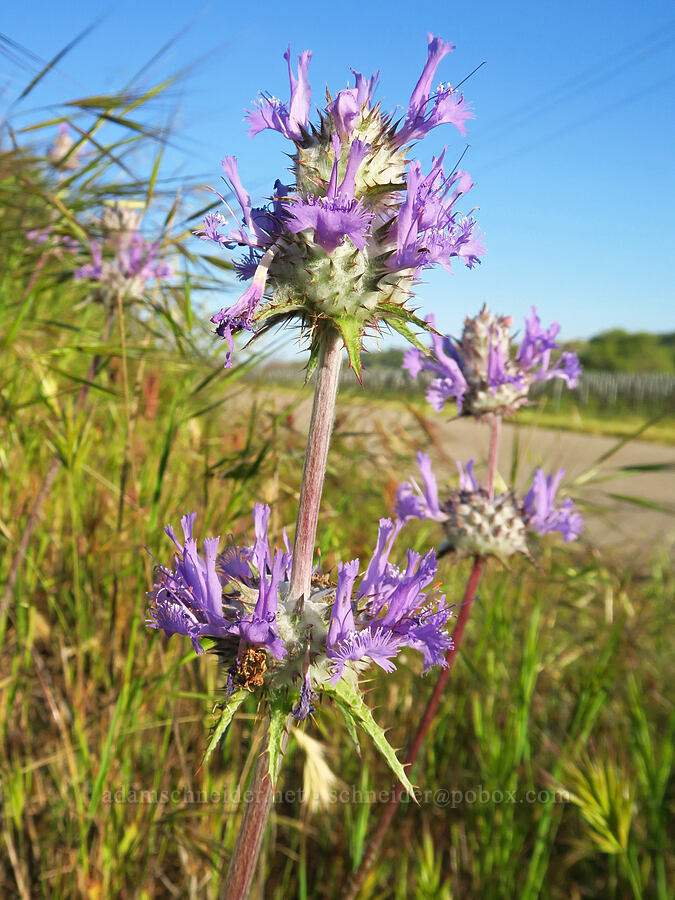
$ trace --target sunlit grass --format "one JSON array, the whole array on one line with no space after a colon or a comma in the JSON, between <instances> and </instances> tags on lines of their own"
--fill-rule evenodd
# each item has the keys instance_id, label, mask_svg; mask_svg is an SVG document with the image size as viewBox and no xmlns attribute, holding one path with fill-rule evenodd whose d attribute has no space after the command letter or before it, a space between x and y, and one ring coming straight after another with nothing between
<instances>
[{"instance_id":1,"label":"sunlit grass","mask_svg":"<svg viewBox=\"0 0 675 900\"><path fill-rule=\"evenodd\" d=\"M214 287L189 238L192 214L152 187L158 148L146 128L148 168L135 182L109 180L110 145L80 183L53 176L33 154L5 152L0 171L0 351L0 540L4 583L44 477L56 458L60 463L0 624L0 778L2 786L0 893L3 897L215 897L239 827L240 799L258 752L250 734L256 707L248 702L208 764L199 767L224 679L213 656L196 658L189 645L144 628L145 595L156 556L165 561L171 549L161 527L194 508L202 533L250 533L253 501L272 503L272 538L293 525L304 449L297 394L243 382L244 366L226 372L200 313L204 291ZM541 569L519 562L509 571L494 565L484 580L437 723L412 777L429 794L419 805L403 804L363 897L665 897L673 866L666 853L675 719L666 687L672 679L673 578L665 557L621 572L592 552L542 548ZM356 750L340 716L328 707L307 725L305 742L291 740L266 848L266 898L333 897L363 855L378 814L378 793L392 787L389 773L367 745ZM164 239L178 274L139 303L106 309L88 286L72 282L73 262L25 243L25 230L50 218L56 196L59 228L84 230L93 207L116 194L163 200ZM380 516L389 514L394 485L412 470L413 445L385 437L378 444L347 431L341 416L348 404L386 402L345 392L337 417L319 534L325 566L371 552ZM421 679L412 653L390 678L371 677L369 698L395 747L405 746L433 684L433 676ZM460 598L469 565L445 558L438 574L451 601ZM408 531L413 546L428 547L432 530L422 522ZM84 405L77 398L95 356L102 359Z\"/></svg>"}]
</instances>

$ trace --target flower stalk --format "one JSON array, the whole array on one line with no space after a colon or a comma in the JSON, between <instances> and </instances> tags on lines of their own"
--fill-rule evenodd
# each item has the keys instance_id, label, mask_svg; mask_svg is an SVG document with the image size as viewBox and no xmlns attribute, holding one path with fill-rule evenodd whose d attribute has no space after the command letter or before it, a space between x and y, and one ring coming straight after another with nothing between
<instances>
[{"instance_id":1,"label":"flower stalk","mask_svg":"<svg viewBox=\"0 0 675 900\"><path fill-rule=\"evenodd\" d=\"M487 560L483 557L475 557L465 590L458 618L453 634L453 645L448 651L445 658L446 666L440 673L417 729L404 763L406 769L410 770L416 761L425 739L436 715L444 691L450 676L469 616L471 608ZM374 833L369 843L368 848L359 868L350 882L342 900L355 900L367 875L374 863L380 848L390 826L405 790L401 784L397 784Z\"/></svg>"},{"instance_id":2,"label":"flower stalk","mask_svg":"<svg viewBox=\"0 0 675 900\"><path fill-rule=\"evenodd\" d=\"M257 761L250 786L247 792L247 799L239 832L227 876L218 900L245 900L249 895L267 823L272 806L275 784L270 777L269 768L269 720L266 726L263 746ZM293 716L287 716L282 747L282 753L285 748Z\"/></svg>"},{"instance_id":3,"label":"flower stalk","mask_svg":"<svg viewBox=\"0 0 675 900\"><path fill-rule=\"evenodd\" d=\"M328 326L321 338L321 346L316 375L315 391L301 486L293 552L293 562L290 589L290 596L297 599L309 597L311 586L311 575L321 496L324 482L329 446L333 425L341 362L342 338L337 329Z\"/></svg>"},{"instance_id":4,"label":"flower stalk","mask_svg":"<svg viewBox=\"0 0 675 900\"><path fill-rule=\"evenodd\" d=\"M494 496L495 480L497 468L499 447L501 435L502 418L498 415L492 415L490 423L490 438L488 464L488 483L487 488L490 501L494 500Z\"/></svg>"},{"instance_id":5,"label":"flower stalk","mask_svg":"<svg viewBox=\"0 0 675 900\"><path fill-rule=\"evenodd\" d=\"M302 479L294 544L289 596L294 599L308 599L310 595L314 551L320 504L326 469L328 452L334 417L341 362L342 338L338 330L328 325L320 339L321 343L316 376L315 390ZM273 780L270 774L268 758L269 722L265 726L264 746L256 765L229 871L220 900L243 900L249 893L272 804L277 772ZM292 717L287 718L283 744L285 748Z\"/></svg>"},{"instance_id":6,"label":"flower stalk","mask_svg":"<svg viewBox=\"0 0 675 900\"><path fill-rule=\"evenodd\" d=\"M486 557L476 555L465 589L457 621L453 633L453 642L445 657L446 666L441 670L417 729L404 763L408 772L415 763L436 715L459 649L479 583L487 562ZM347 888L343 900L354 900L374 862L395 814L405 790L401 784L397 784L368 847L366 854L359 868ZM490 439L488 457L488 491L490 499L494 499L494 490L501 433L502 420L500 415L491 415L490 420Z\"/></svg>"}]
</instances>

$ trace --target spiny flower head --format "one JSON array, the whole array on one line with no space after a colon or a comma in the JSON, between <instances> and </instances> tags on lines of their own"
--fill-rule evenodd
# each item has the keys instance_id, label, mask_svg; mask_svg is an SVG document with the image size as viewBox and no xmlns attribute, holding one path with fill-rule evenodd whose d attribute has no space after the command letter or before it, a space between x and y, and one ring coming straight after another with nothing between
<instances>
[{"instance_id":1,"label":"spiny flower head","mask_svg":"<svg viewBox=\"0 0 675 900\"><path fill-rule=\"evenodd\" d=\"M465 469L458 463L460 477L459 490L451 492L440 502L438 487L428 456L420 452L416 456L422 480L422 488L414 480L400 484L397 493L394 512L403 522L414 518L435 520L442 523L447 540L447 546L461 555L495 556L504 559L518 552L530 556L527 541L528 531L543 535L557 530L566 542L576 540L583 529L583 521L571 499L556 500L556 493L565 471L561 468L555 475L545 476L540 468L534 474L532 485L523 500L519 501L513 493L507 491L492 497L480 486L473 473L473 460L469 461Z\"/></svg>"},{"instance_id":2,"label":"spiny flower head","mask_svg":"<svg viewBox=\"0 0 675 900\"><path fill-rule=\"evenodd\" d=\"M117 201L105 205L101 214L100 223L102 229L105 234L121 243L128 239L138 232L140 226L141 216L137 209L129 203Z\"/></svg>"},{"instance_id":3,"label":"spiny flower head","mask_svg":"<svg viewBox=\"0 0 675 900\"><path fill-rule=\"evenodd\" d=\"M102 234L102 239L92 240L90 247L91 261L77 269L74 276L76 280L91 280L99 283L103 288L114 292L119 291L128 299L142 299L148 281L172 277L172 268L161 258L162 250L159 242L147 242L139 230L140 217L129 205L116 203L105 207L97 224Z\"/></svg>"},{"instance_id":4,"label":"spiny flower head","mask_svg":"<svg viewBox=\"0 0 675 900\"><path fill-rule=\"evenodd\" d=\"M288 539L284 532L284 548L272 550L268 537L269 507L257 504L254 509L255 541L250 547L231 544L219 553L220 538L205 538L201 554L193 533L195 513L185 515L181 520L183 540L179 541L171 525L165 529L177 549L170 566L157 565L155 572L156 581L148 595L148 626L163 630L167 636L178 634L189 637L197 654L204 652L200 641L210 637L228 670L228 691L241 687L251 690L289 690L295 717L301 720L311 713L316 692L325 684L334 685L350 671L353 678L370 662L389 672L395 668L393 660L405 646L421 652L425 671L435 665L444 665L444 655L452 644L444 628L453 612L431 584L437 568L433 550L423 557L409 550L401 568L389 562L393 545L403 523L381 519L376 549L365 572L359 577L359 559L338 566L336 583L316 572L310 596L300 603L289 595L292 556Z\"/></svg>"},{"instance_id":5,"label":"spiny flower head","mask_svg":"<svg viewBox=\"0 0 675 900\"><path fill-rule=\"evenodd\" d=\"M477 316L466 319L461 339L438 335L433 317L426 319L432 327L432 351L425 354L415 347L406 352L403 365L415 379L421 371L434 375L426 394L428 402L440 412L449 398L454 398L461 414L479 417L489 414L505 415L513 413L528 402L529 388L537 382L560 377L570 387L576 387L581 370L577 355L570 351L564 351L552 366L550 354L560 346L555 342L561 326L555 322L547 329L543 329L535 308L525 322L525 331L517 350L513 353L512 316L496 316L485 305Z\"/></svg>"},{"instance_id":6,"label":"spiny flower head","mask_svg":"<svg viewBox=\"0 0 675 900\"><path fill-rule=\"evenodd\" d=\"M240 180L235 157L223 159L224 177L241 210L238 215L220 195L229 216L209 212L197 234L226 248L245 247L247 252L237 269L241 277L252 282L238 302L211 318L228 344L226 366L231 364L234 335L243 330L260 331L280 321L297 320L311 333L310 370L318 353L317 329L329 322L341 332L353 367L360 374L359 354L364 334L387 324L415 343L410 324L427 327L406 305L423 270L439 263L449 270L454 258L472 267L485 251L472 213L461 214L455 206L473 185L468 173L444 169L444 150L425 175L419 162L408 158L409 145L443 123L452 124L464 135L467 120L473 116L470 104L447 84L432 90L438 64L454 47L430 35L426 65L411 97L404 120L397 122L372 103L377 75L369 79L354 71L354 85L329 98L315 125L309 121L311 90L308 78L309 51L299 55L297 77L291 65L290 47L284 55L289 67L290 100L287 104L264 93L247 113L251 137L268 128L277 131L294 144L291 184L277 181L268 207L254 208Z\"/></svg>"}]
</instances>

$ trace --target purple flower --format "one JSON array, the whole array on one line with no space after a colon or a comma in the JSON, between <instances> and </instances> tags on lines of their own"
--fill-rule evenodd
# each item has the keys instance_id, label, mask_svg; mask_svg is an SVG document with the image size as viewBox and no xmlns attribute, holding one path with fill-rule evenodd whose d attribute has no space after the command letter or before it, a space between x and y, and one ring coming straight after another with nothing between
<instances>
[{"instance_id":1,"label":"purple flower","mask_svg":"<svg viewBox=\"0 0 675 900\"><path fill-rule=\"evenodd\" d=\"M427 400L436 411L441 412L448 398L452 397L457 404L458 410L462 412L463 398L468 389L468 385L460 364L461 360L451 338L440 336L435 330L435 318L430 314L427 319L433 330L431 335L433 354L425 354L415 347L405 352L403 366L415 380L421 371L428 371L435 375L426 393Z\"/></svg>"},{"instance_id":2,"label":"purple flower","mask_svg":"<svg viewBox=\"0 0 675 900\"><path fill-rule=\"evenodd\" d=\"M114 256L108 260L103 257L103 242L94 240L90 245L92 261L77 269L74 275L75 280L91 280L99 282L132 297L139 299L143 296L146 285L149 281L172 277L172 268L159 257L161 250L159 243L147 242L138 231L125 236L123 242L113 242Z\"/></svg>"},{"instance_id":3,"label":"purple flower","mask_svg":"<svg viewBox=\"0 0 675 900\"><path fill-rule=\"evenodd\" d=\"M460 257L470 269L485 252L474 218L461 217L453 209L455 202L474 186L468 173L457 171L446 177L443 170L444 151L438 159L434 158L429 174L423 178L420 162L416 161L411 162L408 173L406 196L393 226L392 235L396 241L396 251L388 264L391 271L413 268L417 274L419 270L439 263L451 272L451 258Z\"/></svg>"},{"instance_id":4,"label":"purple flower","mask_svg":"<svg viewBox=\"0 0 675 900\"><path fill-rule=\"evenodd\" d=\"M512 357L511 317L496 317L484 306L478 316L466 320L461 340L457 341L450 336L441 337L432 332L432 352L425 354L417 349L407 350L403 365L415 379L422 371L433 374L426 394L428 402L440 412L449 398L454 398L460 413L479 416L490 413L502 415L514 412L526 403L530 386L539 381L560 377L572 388L576 385L582 369L575 354L566 350L552 366L550 353L559 347L555 340L560 328L555 322L545 331L533 306L531 318L525 320L525 334L516 354ZM426 319L434 327L433 317Z\"/></svg>"},{"instance_id":5,"label":"purple flower","mask_svg":"<svg viewBox=\"0 0 675 900\"><path fill-rule=\"evenodd\" d=\"M94 240L90 246L92 261L77 269L74 274L74 280L101 280L103 270L102 247L102 242Z\"/></svg>"},{"instance_id":6,"label":"purple flower","mask_svg":"<svg viewBox=\"0 0 675 900\"><path fill-rule=\"evenodd\" d=\"M227 365L231 360L233 335L244 329L268 330L277 322L301 321L311 332L329 320L342 334L352 367L360 378L359 356L365 334L384 325L410 338L412 328L425 325L406 305L421 271L438 264L450 271L455 259L472 268L486 251L472 211L465 215L456 206L473 185L467 172L443 173L444 152L433 160L430 172L424 176L419 161L408 161L406 145L444 122L453 122L462 133L471 111L461 95L443 84L432 94L432 84L440 61L453 47L430 35L426 64L410 100L404 123L396 123L371 101L378 75L368 79L353 69L354 83L330 97L316 124L309 124L310 90L307 73L311 53L300 54L297 78L290 67L290 47L286 53L292 94L288 105L265 94L248 113L252 136L267 127L279 131L296 144L292 159L293 184L276 183L270 205L255 209L240 181L235 158L224 158L225 178L242 211L235 214L220 193L227 212L207 214L197 234L231 251L236 246L248 247L247 254L234 265L241 280L252 278L257 284L237 305L218 314L219 333L228 341Z\"/></svg>"},{"instance_id":7,"label":"purple flower","mask_svg":"<svg viewBox=\"0 0 675 900\"><path fill-rule=\"evenodd\" d=\"M255 645L264 647L278 659L282 659L287 652L282 641L276 633L276 622L278 606L278 589L287 569L287 561L285 553L276 549L272 562L269 580L265 568L260 571L258 598L253 613L238 620L231 625L230 632Z\"/></svg>"},{"instance_id":8,"label":"purple flower","mask_svg":"<svg viewBox=\"0 0 675 900\"><path fill-rule=\"evenodd\" d=\"M234 262L234 266L237 276L240 281L248 281L253 278L260 262L261 257L253 248L249 248L248 253Z\"/></svg>"},{"instance_id":9,"label":"purple flower","mask_svg":"<svg viewBox=\"0 0 675 900\"><path fill-rule=\"evenodd\" d=\"M234 348L233 336L243 330L254 331L253 317L263 296L264 290L264 284L254 281L234 305L226 309L222 309L211 317L211 322L217 326L216 333L227 341L228 349L226 355L225 367L229 368L232 364L232 355Z\"/></svg>"},{"instance_id":10,"label":"purple flower","mask_svg":"<svg viewBox=\"0 0 675 900\"><path fill-rule=\"evenodd\" d=\"M238 244L250 247L265 248L270 244L270 230L274 230L276 223L265 209L252 208L250 196L241 183L236 157L227 156L221 162L226 180L236 197L243 215L242 224L231 228L226 235L220 234L219 229L225 222L225 218L219 213L208 213L202 223L202 228L195 233L205 240L211 240L229 249ZM234 220L238 218L223 196L216 192Z\"/></svg>"},{"instance_id":11,"label":"purple flower","mask_svg":"<svg viewBox=\"0 0 675 900\"><path fill-rule=\"evenodd\" d=\"M395 668L393 660L403 647L412 647L423 654L425 673L431 665L444 664L444 655L452 644L451 639L443 630L452 613L445 603L445 598L425 592L436 573L436 559L433 550L423 557L409 550L403 571L389 562L393 543L403 524L383 518L380 522L376 550L356 592L357 615L351 597L358 569L358 559L338 569L338 585L326 641L328 658L335 664L331 683L335 684L341 677L347 662L358 662L367 658L388 672Z\"/></svg>"},{"instance_id":12,"label":"purple flower","mask_svg":"<svg viewBox=\"0 0 675 900\"><path fill-rule=\"evenodd\" d=\"M355 580L358 574L359 560L356 559L346 564L338 563L338 575L336 597L331 614L327 639L327 644L331 646L337 643L355 630L354 620L351 597Z\"/></svg>"},{"instance_id":13,"label":"purple flower","mask_svg":"<svg viewBox=\"0 0 675 900\"><path fill-rule=\"evenodd\" d=\"M200 640L211 637L227 672L226 692L229 697L237 687L294 690L289 706L298 722L312 714L318 689L329 681L334 687L347 667L358 674L369 661L390 672L395 666L395 658L405 646L421 653L424 673L433 665L445 665L444 655L453 644L445 629L453 613L432 583L437 569L433 550L424 556L409 550L401 567L390 563L393 541L404 523L381 519L376 550L357 588L359 559L338 566L336 587L323 578L301 602L290 594L291 554L288 539L284 533L285 549L271 549L268 536L270 507L257 504L254 508L255 537L252 546L238 546L232 542L220 555L218 538L205 539L201 555L193 535L194 513L182 517L183 541L179 541L170 524L165 530L177 549L170 566L156 566L156 582L148 595L147 626L190 638L197 653L204 653Z\"/></svg>"},{"instance_id":14,"label":"purple flower","mask_svg":"<svg viewBox=\"0 0 675 900\"><path fill-rule=\"evenodd\" d=\"M473 466L474 462L471 458L466 465L466 472L464 469L461 462L457 460L457 465L459 472L459 486L460 490L469 493L479 490L479 485L473 473Z\"/></svg>"},{"instance_id":15,"label":"purple flower","mask_svg":"<svg viewBox=\"0 0 675 900\"><path fill-rule=\"evenodd\" d=\"M385 575L389 557L395 540L401 529L403 523L398 521L394 523L389 518L382 518L379 523L377 545L367 569L364 575L357 593L358 598L374 596Z\"/></svg>"},{"instance_id":16,"label":"purple flower","mask_svg":"<svg viewBox=\"0 0 675 900\"><path fill-rule=\"evenodd\" d=\"M554 475L545 476L542 469L537 469L530 488L523 501L525 520L530 529L542 535L555 531L561 534L565 542L575 541L583 530L583 520L574 503L568 497L557 505L555 499L557 490L566 469L562 468Z\"/></svg>"},{"instance_id":17,"label":"purple flower","mask_svg":"<svg viewBox=\"0 0 675 900\"><path fill-rule=\"evenodd\" d=\"M196 513L184 515L181 520L184 542L181 547L171 526L167 525L165 530L179 551L174 557L172 569L161 566L156 567L159 578L149 595L148 626L165 630L166 635L181 634L190 637L196 653L204 653L198 639L204 635L222 637L229 633L231 625L223 616L222 587L216 571L216 560L219 538L204 539L204 559L200 556L193 535L193 527Z\"/></svg>"},{"instance_id":18,"label":"purple flower","mask_svg":"<svg viewBox=\"0 0 675 900\"><path fill-rule=\"evenodd\" d=\"M428 519L439 521L444 521L446 517L439 505L437 483L431 467L431 460L425 453L417 452L417 459L418 465L424 486L423 491L414 480L401 484L397 491L394 512L404 522L411 518Z\"/></svg>"},{"instance_id":19,"label":"purple flower","mask_svg":"<svg viewBox=\"0 0 675 900\"><path fill-rule=\"evenodd\" d=\"M48 241L55 250L61 250L67 253L75 254L79 251L80 245L78 241L70 236L56 233L53 225L48 225L43 228L31 230L25 233L26 240L39 244L46 244Z\"/></svg>"},{"instance_id":20,"label":"purple flower","mask_svg":"<svg viewBox=\"0 0 675 900\"><path fill-rule=\"evenodd\" d=\"M432 99L431 88L439 63L445 56L454 50L454 45L428 34L428 55L423 71L410 99L404 125L396 135L397 146L425 137L428 132L438 125L445 123L454 124L462 134L466 133L465 123L467 119L473 118L472 106L464 101L463 95L457 95L450 86L440 85ZM435 100L430 111L429 106L431 99Z\"/></svg>"},{"instance_id":21,"label":"purple flower","mask_svg":"<svg viewBox=\"0 0 675 900\"><path fill-rule=\"evenodd\" d=\"M441 521L447 540L446 546L462 554L506 558L516 553L529 554L526 540L528 531L543 534L558 530L567 542L575 540L583 529L582 519L571 500L567 499L556 505L555 495L564 470L546 478L540 468L535 474L531 487L521 504L510 491L492 497L479 484L473 472L473 459L468 462L465 470L459 461L459 491L452 492L439 503L435 478L428 457L418 452L418 464L425 486L424 496L414 481L402 483L397 490L395 513L407 521L413 518Z\"/></svg>"},{"instance_id":22,"label":"purple flower","mask_svg":"<svg viewBox=\"0 0 675 900\"><path fill-rule=\"evenodd\" d=\"M193 232L203 240L210 240L222 246L230 248L234 245L219 231L226 222L225 218L220 212L206 214L203 219L201 228Z\"/></svg>"},{"instance_id":23,"label":"purple flower","mask_svg":"<svg viewBox=\"0 0 675 900\"><path fill-rule=\"evenodd\" d=\"M343 89L336 96L327 106L326 110L333 118L337 133L342 141L347 140L354 128L363 107L370 102L377 79L379 73L374 74L368 82L361 73L352 70L355 77L355 87Z\"/></svg>"},{"instance_id":24,"label":"purple flower","mask_svg":"<svg viewBox=\"0 0 675 900\"><path fill-rule=\"evenodd\" d=\"M287 60L290 84L290 101L287 105L273 97L263 95L253 110L247 111L246 116L250 125L250 136L253 137L264 129L274 129L293 141L302 138L303 131L307 125L311 101L311 88L307 77L309 63L312 56L311 51L303 51L298 58L298 75L297 80L293 73L290 60L290 44L283 57Z\"/></svg>"},{"instance_id":25,"label":"purple flower","mask_svg":"<svg viewBox=\"0 0 675 900\"><path fill-rule=\"evenodd\" d=\"M181 519L184 541L180 544L171 525L167 525L165 530L177 549L172 567L157 566L158 579L148 597L148 626L164 630L167 636L178 634L189 636L197 653L204 653L199 641L200 637L225 638L234 636L266 650L280 660L286 655L286 650L276 630L279 586L288 576L290 561L288 553L280 550L271 553L267 535L269 508L256 504L254 511L256 538L254 546L246 550L231 546L223 555L218 555L219 537L203 540L204 556L200 555L192 532L196 513L187 514ZM245 606L239 598L250 595L257 580L257 598L252 612L244 616Z\"/></svg>"},{"instance_id":26,"label":"purple flower","mask_svg":"<svg viewBox=\"0 0 675 900\"><path fill-rule=\"evenodd\" d=\"M348 661L357 662L367 657L386 672L394 671L396 667L392 660L401 651L404 641L387 629L365 629L351 632L329 650L328 656L334 664L334 671L329 683L334 686L339 681L343 674L345 665Z\"/></svg>"},{"instance_id":27,"label":"purple flower","mask_svg":"<svg viewBox=\"0 0 675 900\"><path fill-rule=\"evenodd\" d=\"M365 207L362 200L354 200L355 177L358 167L368 154L369 146L355 140L351 145L345 175L341 183L337 185L337 176L341 145L340 139L336 134L333 139L333 150L335 154L331 177L325 197L307 196L306 200L295 198L285 206L288 216L284 226L292 233L296 234L307 229L313 230L314 241L328 253L332 253L348 237L354 246L362 250L366 246L372 215Z\"/></svg>"}]
</instances>

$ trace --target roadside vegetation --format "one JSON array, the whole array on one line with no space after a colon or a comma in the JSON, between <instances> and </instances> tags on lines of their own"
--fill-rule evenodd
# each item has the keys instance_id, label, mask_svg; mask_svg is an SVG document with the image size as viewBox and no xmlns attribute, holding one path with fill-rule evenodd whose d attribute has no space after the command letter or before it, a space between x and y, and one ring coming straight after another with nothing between
<instances>
[{"instance_id":1,"label":"roadside vegetation","mask_svg":"<svg viewBox=\"0 0 675 900\"><path fill-rule=\"evenodd\" d=\"M256 743L245 753L255 709L246 704L213 757L195 771L225 681L214 656L196 658L191 649L143 627L154 552L167 553L163 525L194 508L205 533L240 536L255 499L272 504L271 536L277 540L293 520L305 444L294 398L258 383L253 361L224 371L222 347L210 339L208 317L214 291L230 290L228 268L204 256L193 231L202 199L162 174L165 129L153 125L153 104L164 88L130 85L117 95L81 99L22 130L5 121L0 162L0 653L0 896L8 898L214 898L237 834L241 795L256 759ZM666 547L620 568L594 550L556 546L539 568L518 561L509 573L495 565L485 580L439 721L412 776L429 793L397 815L386 850L366 883L363 898L666 897L673 872L666 831L673 808L674 709L667 687L672 681L673 578ZM356 748L335 709L294 735L266 849L268 898L331 898L364 854L366 835L378 815L379 789L391 779L369 748ZM377 519L390 513L395 487L412 469L413 446L384 439L376 447L344 428L339 407L319 538L326 568L372 549ZM143 213L143 228L174 273L128 304L73 275L88 260L100 213L117 202ZM412 654L393 676L370 682L372 705L387 710L392 745L404 746L433 682L421 681ZM45 155L60 123L67 123L79 164L73 169ZM438 572L449 598L459 597L468 566L445 557ZM411 539L420 549L429 543L429 527L420 522ZM641 436L674 441L663 422ZM53 478L32 522L37 500L51 470ZM25 558L17 560L17 549L30 526ZM44 242L26 235L47 228Z\"/></svg>"}]
</instances>

